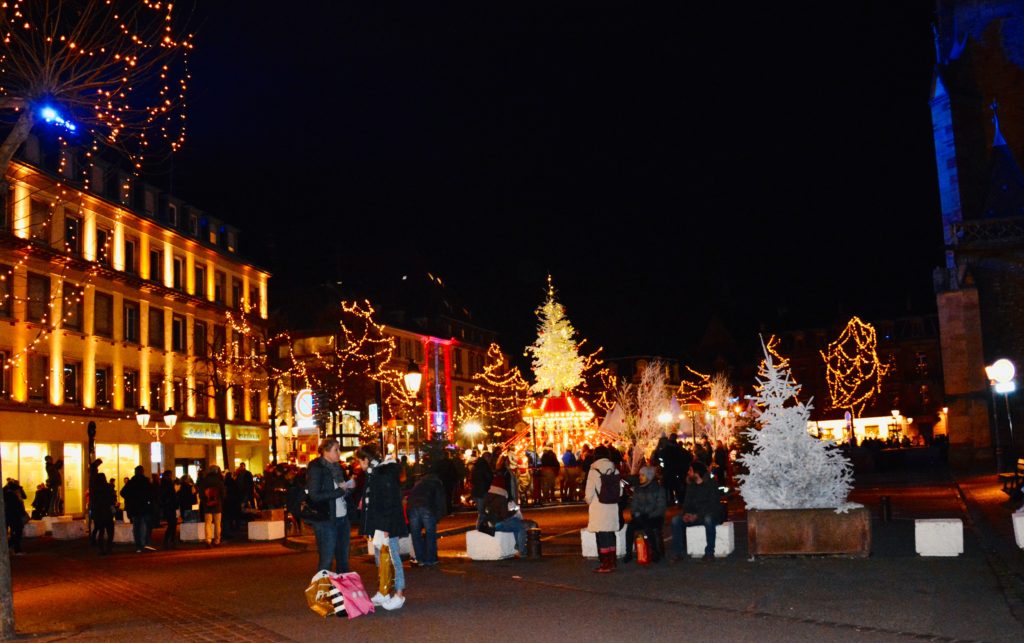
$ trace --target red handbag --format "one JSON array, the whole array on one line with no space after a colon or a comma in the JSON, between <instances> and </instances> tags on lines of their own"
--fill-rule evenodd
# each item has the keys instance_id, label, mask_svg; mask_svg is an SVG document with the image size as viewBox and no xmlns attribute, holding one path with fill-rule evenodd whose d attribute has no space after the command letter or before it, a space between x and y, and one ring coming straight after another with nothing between
<instances>
[{"instance_id":1,"label":"red handbag","mask_svg":"<svg viewBox=\"0 0 1024 643\"><path fill-rule=\"evenodd\" d=\"M650 563L650 547L646 537L642 534L637 534L635 540L636 558L638 565L646 565Z\"/></svg>"}]
</instances>

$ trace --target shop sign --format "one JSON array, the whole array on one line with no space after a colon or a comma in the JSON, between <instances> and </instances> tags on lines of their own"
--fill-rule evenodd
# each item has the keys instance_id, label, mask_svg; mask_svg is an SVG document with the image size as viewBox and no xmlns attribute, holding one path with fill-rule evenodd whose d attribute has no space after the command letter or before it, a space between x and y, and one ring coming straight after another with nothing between
<instances>
[{"instance_id":1,"label":"shop sign","mask_svg":"<svg viewBox=\"0 0 1024 643\"><path fill-rule=\"evenodd\" d=\"M182 427L182 437L188 439L220 439L220 432L218 427L213 426L193 425Z\"/></svg>"},{"instance_id":2,"label":"shop sign","mask_svg":"<svg viewBox=\"0 0 1024 643\"><path fill-rule=\"evenodd\" d=\"M238 428L233 431L234 439L240 441L260 441L262 438L262 432L257 429L244 429Z\"/></svg>"}]
</instances>

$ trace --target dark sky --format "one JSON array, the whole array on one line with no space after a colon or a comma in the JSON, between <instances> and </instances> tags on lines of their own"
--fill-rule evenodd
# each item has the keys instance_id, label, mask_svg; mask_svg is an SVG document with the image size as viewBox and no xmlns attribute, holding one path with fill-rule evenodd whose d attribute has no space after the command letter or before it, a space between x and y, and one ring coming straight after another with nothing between
<instances>
[{"instance_id":1,"label":"dark sky","mask_svg":"<svg viewBox=\"0 0 1024 643\"><path fill-rule=\"evenodd\" d=\"M941 238L928 101L932 65L931 2L761 3L597 3L437 3L320 2L272 3L226 0L200 6L186 151L175 159L175 191L243 229L243 250L272 271L277 289L317 281L358 282L367 275L392 276L410 270L430 270L461 295L483 324L501 331L506 349L515 355L535 334L534 308L541 302L548 271L578 332L611 354L687 355L716 314L748 340L759 322L774 330L803 327L849 316L891 316L932 310L931 270L941 259Z\"/></svg>"}]
</instances>

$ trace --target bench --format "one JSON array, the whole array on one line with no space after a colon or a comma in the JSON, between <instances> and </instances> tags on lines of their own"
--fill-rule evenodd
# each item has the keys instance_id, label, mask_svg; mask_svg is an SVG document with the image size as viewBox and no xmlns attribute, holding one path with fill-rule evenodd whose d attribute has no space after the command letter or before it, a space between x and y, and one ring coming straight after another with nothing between
<instances>
[{"instance_id":1,"label":"bench","mask_svg":"<svg viewBox=\"0 0 1024 643\"><path fill-rule=\"evenodd\" d=\"M1024 458L1018 458L1014 472L999 473L997 477L1002 484L1002 491L1007 494L1013 496L1024 481Z\"/></svg>"}]
</instances>

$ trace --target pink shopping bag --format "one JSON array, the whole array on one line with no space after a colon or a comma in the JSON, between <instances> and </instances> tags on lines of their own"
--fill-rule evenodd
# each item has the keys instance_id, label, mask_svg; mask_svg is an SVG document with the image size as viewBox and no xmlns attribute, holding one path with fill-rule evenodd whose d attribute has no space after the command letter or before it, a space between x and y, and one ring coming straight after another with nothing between
<instances>
[{"instance_id":1,"label":"pink shopping bag","mask_svg":"<svg viewBox=\"0 0 1024 643\"><path fill-rule=\"evenodd\" d=\"M350 620L365 614L373 613L375 609L373 604L365 589L358 573L354 572L350 572L332 576L331 581L344 598L345 609Z\"/></svg>"}]
</instances>

